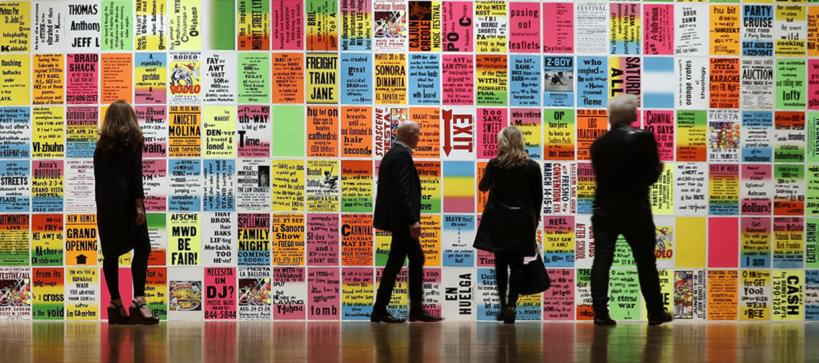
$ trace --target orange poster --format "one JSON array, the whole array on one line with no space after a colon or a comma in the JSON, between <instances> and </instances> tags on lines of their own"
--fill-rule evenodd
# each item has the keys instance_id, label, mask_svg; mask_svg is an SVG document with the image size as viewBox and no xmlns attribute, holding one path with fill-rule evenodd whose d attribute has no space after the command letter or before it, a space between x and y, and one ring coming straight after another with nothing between
<instances>
[{"instance_id":1,"label":"orange poster","mask_svg":"<svg viewBox=\"0 0 819 363\"><path fill-rule=\"evenodd\" d=\"M273 53L271 61L272 67L272 104L304 104L304 55L301 53Z\"/></svg>"},{"instance_id":2,"label":"orange poster","mask_svg":"<svg viewBox=\"0 0 819 363\"><path fill-rule=\"evenodd\" d=\"M608 130L607 110L600 110L582 109L577 111L577 160L590 160L590 148L593 142Z\"/></svg>"},{"instance_id":3,"label":"orange poster","mask_svg":"<svg viewBox=\"0 0 819 363\"><path fill-rule=\"evenodd\" d=\"M342 129L341 127L340 136L342 145L341 156L345 158L370 158L372 155L372 108L368 106L342 106L341 111Z\"/></svg>"},{"instance_id":4,"label":"orange poster","mask_svg":"<svg viewBox=\"0 0 819 363\"><path fill-rule=\"evenodd\" d=\"M477 196L477 213L483 213L486 202L488 198L488 192L481 192L479 189L479 184L485 173L488 162L486 161L478 161L477 164L476 194Z\"/></svg>"},{"instance_id":5,"label":"orange poster","mask_svg":"<svg viewBox=\"0 0 819 363\"><path fill-rule=\"evenodd\" d=\"M807 41L808 55L810 57L819 57L819 6L809 6L808 9Z\"/></svg>"},{"instance_id":6,"label":"orange poster","mask_svg":"<svg viewBox=\"0 0 819 363\"><path fill-rule=\"evenodd\" d=\"M740 51L740 9L739 5L711 5L710 43L711 47L710 52L713 55L733 55L738 56Z\"/></svg>"},{"instance_id":7,"label":"orange poster","mask_svg":"<svg viewBox=\"0 0 819 363\"><path fill-rule=\"evenodd\" d=\"M308 157L330 157L334 158L338 156L338 130L339 125L338 114L338 108L333 106L307 106L307 153Z\"/></svg>"},{"instance_id":8,"label":"orange poster","mask_svg":"<svg viewBox=\"0 0 819 363\"><path fill-rule=\"evenodd\" d=\"M101 92L101 103L108 104L118 100L124 100L129 103L132 103L133 87L133 77L132 73L133 67L133 61L132 54L128 53L104 53L102 55Z\"/></svg>"},{"instance_id":9,"label":"orange poster","mask_svg":"<svg viewBox=\"0 0 819 363\"><path fill-rule=\"evenodd\" d=\"M414 107L409 109L410 118L420 126L420 140L413 157L420 158L436 159L440 158L440 110L436 107Z\"/></svg>"},{"instance_id":10,"label":"orange poster","mask_svg":"<svg viewBox=\"0 0 819 363\"><path fill-rule=\"evenodd\" d=\"M36 54L33 60L34 67L33 80L33 104L38 105L60 104L64 103L65 93L64 83L65 79L64 70L64 56L60 54Z\"/></svg>"}]
</instances>

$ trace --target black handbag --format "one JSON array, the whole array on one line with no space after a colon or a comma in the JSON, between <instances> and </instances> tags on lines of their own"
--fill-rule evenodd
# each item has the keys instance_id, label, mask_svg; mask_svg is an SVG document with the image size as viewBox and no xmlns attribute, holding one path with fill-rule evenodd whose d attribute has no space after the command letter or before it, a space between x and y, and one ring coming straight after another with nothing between
<instances>
[{"instance_id":1,"label":"black handbag","mask_svg":"<svg viewBox=\"0 0 819 363\"><path fill-rule=\"evenodd\" d=\"M520 286L519 293L523 295L528 295L537 294L545 291L550 288L551 282L540 253L538 253L536 259L525 264L523 268L523 280Z\"/></svg>"}]
</instances>

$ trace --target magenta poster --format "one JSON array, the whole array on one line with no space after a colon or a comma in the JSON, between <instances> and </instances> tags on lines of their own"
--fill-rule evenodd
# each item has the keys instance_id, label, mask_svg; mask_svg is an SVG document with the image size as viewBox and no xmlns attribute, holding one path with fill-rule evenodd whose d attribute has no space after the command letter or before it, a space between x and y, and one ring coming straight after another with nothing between
<instances>
[{"instance_id":1,"label":"magenta poster","mask_svg":"<svg viewBox=\"0 0 819 363\"><path fill-rule=\"evenodd\" d=\"M340 312L340 299L339 272L337 268L310 268L308 272L308 295L309 309L308 320L339 320Z\"/></svg>"},{"instance_id":2,"label":"magenta poster","mask_svg":"<svg viewBox=\"0 0 819 363\"><path fill-rule=\"evenodd\" d=\"M772 164L743 164L741 171L741 183L742 191L741 210L743 215L770 215L773 209L772 200Z\"/></svg>"},{"instance_id":3,"label":"magenta poster","mask_svg":"<svg viewBox=\"0 0 819 363\"><path fill-rule=\"evenodd\" d=\"M443 103L447 105L474 105L474 65L472 55L443 55L442 69L443 79Z\"/></svg>"},{"instance_id":4,"label":"magenta poster","mask_svg":"<svg viewBox=\"0 0 819 363\"><path fill-rule=\"evenodd\" d=\"M237 132L238 136L237 140L239 157L260 157L265 158L270 156L270 141L271 137L270 106L257 105L243 105L238 107L238 128Z\"/></svg>"},{"instance_id":5,"label":"magenta poster","mask_svg":"<svg viewBox=\"0 0 819 363\"><path fill-rule=\"evenodd\" d=\"M273 316L274 320L304 320L306 317L306 281L304 268L290 267L273 269L273 280L271 288L271 292L273 299Z\"/></svg>"},{"instance_id":6,"label":"magenta poster","mask_svg":"<svg viewBox=\"0 0 819 363\"><path fill-rule=\"evenodd\" d=\"M272 0L271 9L271 17L273 45L273 50L304 50L304 45L303 41L304 39L304 7L303 0Z\"/></svg>"},{"instance_id":7,"label":"magenta poster","mask_svg":"<svg viewBox=\"0 0 819 363\"><path fill-rule=\"evenodd\" d=\"M466 1L444 1L442 12L443 47L445 52L473 52L473 6L472 2Z\"/></svg>"},{"instance_id":8,"label":"magenta poster","mask_svg":"<svg viewBox=\"0 0 819 363\"><path fill-rule=\"evenodd\" d=\"M543 320L573 320L575 316L574 311L574 269L549 269L548 271L551 282L551 287L543 294Z\"/></svg>"},{"instance_id":9,"label":"magenta poster","mask_svg":"<svg viewBox=\"0 0 819 363\"><path fill-rule=\"evenodd\" d=\"M166 210L167 188L167 165L165 159L144 159L142 167L143 179L143 185L145 188L145 195L144 202L146 210L154 212Z\"/></svg>"},{"instance_id":10,"label":"magenta poster","mask_svg":"<svg viewBox=\"0 0 819 363\"><path fill-rule=\"evenodd\" d=\"M307 264L311 266L338 266L339 262L339 214L309 214L307 217Z\"/></svg>"},{"instance_id":11,"label":"magenta poster","mask_svg":"<svg viewBox=\"0 0 819 363\"><path fill-rule=\"evenodd\" d=\"M542 3L542 14L550 14L542 17L543 37L543 53L574 53L574 4L569 1L564 3Z\"/></svg>"},{"instance_id":12,"label":"magenta poster","mask_svg":"<svg viewBox=\"0 0 819 363\"><path fill-rule=\"evenodd\" d=\"M674 161L674 111L670 110L647 110L643 119L645 129L653 133L657 144L660 160L665 161Z\"/></svg>"},{"instance_id":13,"label":"magenta poster","mask_svg":"<svg viewBox=\"0 0 819 363\"><path fill-rule=\"evenodd\" d=\"M167 119L166 108L163 106L134 106L140 127L143 132L144 139L143 158L165 158L167 155Z\"/></svg>"},{"instance_id":14,"label":"magenta poster","mask_svg":"<svg viewBox=\"0 0 819 363\"><path fill-rule=\"evenodd\" d=\"M119 288L121 300L124 302L130 302L132 299L132 277L130 268L124 267L120 267L118 271ZM108 289L106 288L107 284L103 271L100 267L99 273L100 289L100 315L101 319L108 319L107 307L110 303L111 298Z\"/></svg>"},{"instance_id":15,"label":"magenta poster","mask_svg":"<svg viewBox=\"0 0 819 363\"><path fill-rule=\"evenodd\" d=\"M819 59L810 59L808 62L808 108L812 110L819 110Z\"/></svg>"},{"instance_id":16,"label":"magenta poster","mask_svg":"<svg viewBox=\"0 0 819 363\"><path fill-rule=\"evenodd\" d=\"M477 151L479 159L490 159L495 157L498 151L497 136L500 131L508 125L507 113L507 109L503 108L479 108L477 113L478 121L478 146Z\"/></svg>"},{"instance_id":17,"label":"magenta poster","mask_svg":"<svg viewBox=\"0 0 819 363\"><path fill-rule=\"evenodd\" d=\"M442 316L441 303L441 298L442 298L440 289L442 278L442 272L441 268L424 268L423 277L423 286L424 296L423 307L426 312L434 316Z\"/></svg>"},{"instance_id":18,"label":"magenta poster","mask_svg":"<svg viewBox=\"0 0 819 363\"><path fill-rule=\"evenodd\" d=\"M538 3L530 3L514 2L509 5L510 23L510 28L509 49L511 53L538 53L540 48L540 28L539 24L540 14L540 8Z\"/></svg>"},{"instance_id":19,"label":"magenta poster","mask_svg":"<svg viewBox=\"0 0 819 363\"><path fill-rule=\"evenodd\" d=\"M645 4L643 9L644 13L644 52L648 55L673 55L674 51L674 5L670 4Z\"/></svg>"},{"instance_id":20,"label":"magenta poster","mask_svg":"<svg viewBox=\"0 0 819 363\"><path fill-rule=\"evenodd\" d=\"M205 320L232 320L236 319L236 295L237 297L236 284L237 279L235 267L209 267L205 269L204 277L205 287Z\"/></svg>"},{"instance_id":21,"label":"magenta poster","mask_svg":"<svg viewBox=\"0 0 819 363\"><path fill-rule=\"evenodd\" d=\"M738 218L732 217L710 217L708 221L708 268L734 268L738 267L739 226L739 222Z\"/></svg>"},{"instance_id":22,"label":"magenta poster","mask_svg":"<svg viewBox=\"0 0 819 363\"><path fill-rule=\"evenodd\" d=\"M67 89L66 104L98 104L98 78L99 54L69 54L67 57L67 65L68 69L67 76Z\"/></svg>"}]
</instances>

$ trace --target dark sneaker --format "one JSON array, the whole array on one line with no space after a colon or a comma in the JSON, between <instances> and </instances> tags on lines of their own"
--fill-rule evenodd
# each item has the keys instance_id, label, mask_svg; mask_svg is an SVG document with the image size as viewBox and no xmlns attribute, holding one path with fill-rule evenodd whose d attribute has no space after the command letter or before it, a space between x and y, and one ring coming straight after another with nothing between
<instances>
[{"instance_id":1,"label":"dark sneaker","mask_svg":"<svg viewBox=\"0 0 819 363\"><path fill-rule=\"evenodd\" d=\"M595 313L594 324L598 326L614 326L618 323L614 320L610 317L609 313Z\"/></svg>"},{"instance_id":2,"label":"dark sneaker","mask_svg":"<svg viewBox=\"0 0 819 363\"><path fill-rule=\"evenodd\" d=\"M668 312L665 311L660 314L656 315L650 315L649 318L649 324L650 326L654 326L673 321L673 319L672 315Z\"/></svg>"},{"instance_id":3,"label":"dark sneaker","mask_svg":"<svg viewBox=\"0 0 819 363\"><path fill-rule=\"evenodd\" d=\"M373 312L371 315L371 322L378 323L404 323L405 321L404 319L400 319L395 317L388 312L383 312L379 313Z\"/></svg>"}]
</instances>

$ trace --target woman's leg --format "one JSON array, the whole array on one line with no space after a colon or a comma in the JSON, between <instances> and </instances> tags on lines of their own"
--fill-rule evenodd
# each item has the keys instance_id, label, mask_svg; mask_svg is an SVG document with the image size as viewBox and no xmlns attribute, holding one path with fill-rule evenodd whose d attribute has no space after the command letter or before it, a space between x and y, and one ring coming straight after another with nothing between
<instances>
[{"instance_id":1,"label":"woman's leg","mask_svg":"<svg viewBox=\"0 0 819 363\"><path fill-rule=\"evenodd\" d=\"M520 255L510 255L508 258L508 262L510 270L509 285L509 293L508 306L516 306L519 294L519 287L522 282L524 277L523 272L523 260L524 256Z\"/></svg>"},{"instance_id":2,"label":"woman's leg","mask_svg":"<svg viewBox=\"0 0 819 363\"><path fill-rule=\"evenodd\" d=\"M142 241L135 244L131 268L133 283L134 295L134 299L144 304L145 287L146 281L148 259L150 252L150 243L148 238L142 238ZM146 317L151 316L151 312L146 308L142 309L142 312Z\"/></svg>"},{"instance_id":3,"label":"woman's leg","mask_svg":"<svg viewBox=\"0 0 819 363\"><path fill-rule=\"evenodd\" d=\"M118 281L118 264L119 256L104 256L103 263L103 271L105 278L111 301L111 306L118 308L122 308L120 293L118 289L119 286Z\"/></svg>"},{"instance_id":4,"label":"woman's leg","mask_svg":"<svg viewBox=\"0 0 819 363\"><path fill-rule=\"evenodd\" d=\"M495 252L495 266L496 282L498 291L498 295L501 303L501 309L503 309L507 304L508 269L509 265L507 259L507 254L500 252Z\"/></svg>"}]
</instances>

